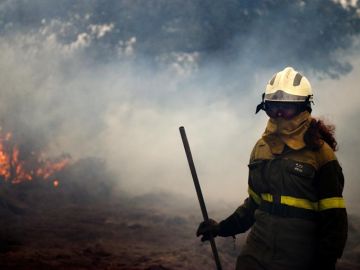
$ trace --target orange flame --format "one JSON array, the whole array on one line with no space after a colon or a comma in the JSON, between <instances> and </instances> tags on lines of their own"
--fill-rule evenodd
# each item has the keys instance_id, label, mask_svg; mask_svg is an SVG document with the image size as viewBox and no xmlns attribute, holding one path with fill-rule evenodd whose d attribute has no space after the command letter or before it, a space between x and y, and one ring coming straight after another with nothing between
<instances>
[{"instance_id":1,"label":"orange flame","mask_svg":"<svg viewBox=\"0 0 360 270\"><path fill-rule=\"evenodd\" d=\"M59 186L59 182L56 178L53 182L53 184L55 188Z\"/></svg>"},{"instance_id":2,"label":"orange flame","mask_svg":"<svg viewBox=\"0 0 360 270\"><path fill-rule=\"evenodd\" d=\"M34 179L42 179L46 180L55 175L55 173L65 168L70 163L70 157L65 157L55 161L48 158L43 154L32 156L28 159L24 160L20 160L20 151L19 146L12 141L13 137L11 133L2 134L0 129L0 179L16 184L26 181L30 181ZM59 185L59 179L54 179L53 184L55 188Z\"/></svg>"}]
</instances>

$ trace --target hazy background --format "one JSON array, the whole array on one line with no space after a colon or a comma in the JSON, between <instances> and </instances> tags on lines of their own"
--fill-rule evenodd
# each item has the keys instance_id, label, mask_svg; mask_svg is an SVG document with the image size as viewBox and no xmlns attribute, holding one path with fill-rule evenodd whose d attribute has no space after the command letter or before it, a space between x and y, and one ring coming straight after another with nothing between
<instances>
[{"instance_id":1,"label":"hazy background","mask_svg":"<svg viewBox=\"0 0 360 270\"><path fill-rule=\"evenodd\" d=\"M236 0L215 1L205 0L94 0L72 1L10 0L0 2L0 125L4 131L12 131L19 142L37 150L46 150L51 156L69 152L74 159L92 156L103 158L111 171L115 172L118 189L136 195L148 193L179 193L195 200L195 193L178 129L182 124L186 128L205 198L235 205L244 200L247 188L247 165L251 149L264 130L267 119L264 113L254 114L266 84L273 74L287 66L292 66L307 76L312 84L315 98L313 115L323 117L336 125L339 148L338 157L343 167L346 179L345 194L350 212L358 211L360 205L358 171L360 114L360 55L359 44L360 22L360 5L356 1L340 2L325 0L284 1Z\"/></svg>"}]
</instances>

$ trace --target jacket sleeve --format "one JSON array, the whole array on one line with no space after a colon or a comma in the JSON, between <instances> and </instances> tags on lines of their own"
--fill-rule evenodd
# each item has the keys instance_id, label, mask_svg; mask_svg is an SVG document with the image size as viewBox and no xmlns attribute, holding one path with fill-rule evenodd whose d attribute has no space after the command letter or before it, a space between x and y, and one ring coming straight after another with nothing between
<instances>
[{"instance_id":1,"label":"jacket sleeve","mask_svg":"<svg viewBox=\"0 0 360 270\"><path fill-rule=\"evenodd\" d=\"M253 225L255 221L254 214L255 211L258 207L260 203L260 198L258 194L253 191L252 183L253 181L250 171L249 170L248 185L248 192L249 196L245 200L243 204L236 209L234 213L224 220L219 223L219 231L217 235L226 237L227 236L233 236L237 234L242 233L246 231ZM254 147L251 153L250 158L250 164L254 160L258 142Z\"/></svg>"},{"instance_id":2,"label":"jacket sleeve","mask_svg":"<svg viewBox=\"0 0 360 270\"><path fill-rule=\"evenodd\" d=\"M346 242L348 229L347 214L342 193L344 185L344 178L341 167L338 161L335 159L321 166L317 173L316 179L319 201L319 211L318 246L315 261L315 265L321 268L317 269L335 269L336 260L341 257Z\"/></svg>"},{"instance_id":3,"label":"jacket sleeve","mask_svg":"<svg viewBox=\"0 0 360 270\"><path fill-rule=\"evenodd\" d=\"M220 227L218 235L226 237L227 236L233 236L239 233L242 233L248 230L252 226L255 221L254 217L254 213L258 206L251 196L247 197L244 202L244 203L236 209L234 213L224 220L219 223Z\"/></svg>"}]
</instances>

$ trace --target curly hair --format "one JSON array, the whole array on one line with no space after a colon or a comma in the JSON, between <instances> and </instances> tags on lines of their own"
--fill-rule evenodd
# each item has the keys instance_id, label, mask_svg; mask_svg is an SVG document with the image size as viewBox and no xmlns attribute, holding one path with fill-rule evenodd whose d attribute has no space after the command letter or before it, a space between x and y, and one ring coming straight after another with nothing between
<instances>
[{"instance_id":1,"label":"curly hair","mask_svg":"<svg viewBox=\"0 0 360 270\"><path fill-rule=\"evenodd\" d=\"M338 151L337 142L334 136L335 136L335 126L330 124L325 124L323 120L313 118L311 121L310 126L306 132L304 136L304 140L306 144L310 149L315 150L319 150L322 145L324 140L332 149L334 150L332 151Z\"/></svg>"}]
</instances>

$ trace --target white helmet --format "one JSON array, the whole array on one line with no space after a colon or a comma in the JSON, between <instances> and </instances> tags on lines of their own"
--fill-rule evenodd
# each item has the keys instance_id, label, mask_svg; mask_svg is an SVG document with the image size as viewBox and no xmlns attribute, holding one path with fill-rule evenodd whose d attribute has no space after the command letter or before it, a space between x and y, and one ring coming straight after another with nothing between
<instances>
[{"instance_id":1,"label":"white helmet","mask_svg":"<svg viewBox=\"0 0 360 270\"><path fill-rule=\"evenodd\" d=\"M270 102L274 101L279 102L295 102L300 103L304 101L311 111L311 103L313 98L312 89L310 83L307 78L302 75L291 67L286 67L285 69L275 74L272 79L268 82L263 98L262 102L257 106L256 113L260 110L266 107L266 102Z\"/></svg>"}]
</instances>

